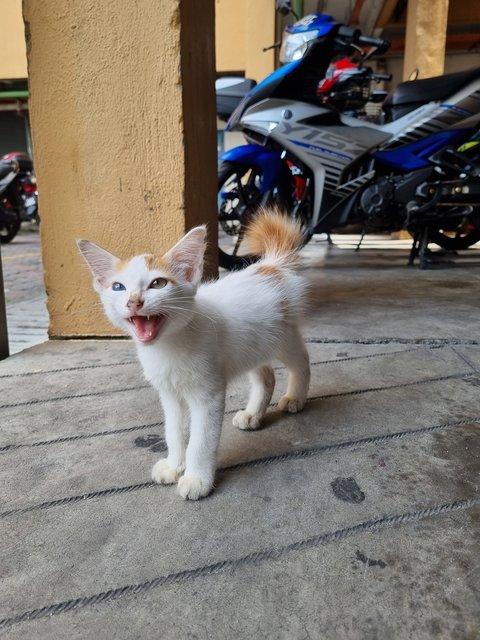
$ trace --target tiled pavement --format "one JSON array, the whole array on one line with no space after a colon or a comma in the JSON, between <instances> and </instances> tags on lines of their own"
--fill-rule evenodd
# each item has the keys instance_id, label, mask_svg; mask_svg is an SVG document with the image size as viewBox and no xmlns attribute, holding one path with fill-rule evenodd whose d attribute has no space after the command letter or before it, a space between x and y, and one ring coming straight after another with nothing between
<instances>
[{"instance_id":1,"label":"tiled pavement","mask_svg":"<svg viewBox=\"0 0 480 640\"><path fill-rule=\"evenodd\" d=\"M24 224L20 232L12 242L1 246L2 265L7 314L7 322L10 354L14 354L24 349L47 340L48 318L45 302L45 291L40 250L40 244L38 228L33 225L29 226Z\"/></svg>"}]
</instances>

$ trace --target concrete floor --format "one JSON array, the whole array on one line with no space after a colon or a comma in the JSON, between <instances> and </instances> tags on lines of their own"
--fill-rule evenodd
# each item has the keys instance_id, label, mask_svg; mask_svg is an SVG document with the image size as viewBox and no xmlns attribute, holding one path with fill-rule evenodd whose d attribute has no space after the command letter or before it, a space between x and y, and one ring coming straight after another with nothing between
<instances>
[{"instance_id":1,"label":"concrete floor","mask_svg":"<svg viewBox=\"0 0 480 640\"><path fill-rule=\"evenodd\" d=\"M13 639L157 638L166 639L369 639L480 638L480 392L480 345L479 328L480 254L476 249L427 271L406 268L407 245L376 240L357 253L338 247L332 250L323 269L317 268L318 245L311 243L304 251L304 271L312 281L313 308L303 332L311 355L313 375L308 405L302 414L287 417L273 407L261 431L244 433L231 426L232 412L244 406L247 389L242 380L229 390L215 493L200 502L183 502L173 488L150 483L150 468L164 450L161 413L155 393L144 382L131 344L125 341L58 341L38 345L0 363L1 407L1 558L0 636ZM285 382L285 370L277 368L277 399Z\"/></svg>"}]
</instances>

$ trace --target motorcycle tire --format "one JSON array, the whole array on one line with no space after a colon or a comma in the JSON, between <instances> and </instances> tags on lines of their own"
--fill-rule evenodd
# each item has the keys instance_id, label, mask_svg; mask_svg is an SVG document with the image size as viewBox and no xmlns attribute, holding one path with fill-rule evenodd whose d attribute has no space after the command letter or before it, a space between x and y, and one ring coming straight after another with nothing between
<instances>
[{"instance_id":1,"label":"motorcycle tire","mask_svg":"<svg viewBox=\"0 0 480 640\"><path fill-rule=\"evenodd\" d=\"M476 229L469 229L464 234L460 235L451 236L440 230L431 230L430 235L430 241L436 244L442 248L449 251L453 251L466 249L480 241L480 230Z\"/></svg>"},{"instance_id":2,"label":"motorcycle tire","mask_svg":"<svg viewBox=\"0 0 480 640\"><path fill-rule=\"evenodd\" d=\"M241 269L259 260L260 256L251 255L246 252L241 254L242 239L249 222L258 212L262 205L275 204L287 211L291 208L292 186L290 172L286 169L281 181L277 186L268 202L264 203L264 195L260 189L260 182L262 178L262 173L260 168L232 162L224 162L219 166L218 177L218 189L217 202L219 221L219 266L231 271ZM234 242L228 243L228 237L235 238Z\"/></svg>"},{"instance_id":3,"label":"motorcycle tire","mask_svg":"<svg viewBox=\"0 0 480 640\"><path fill-rule=\"evenodd\" d=\"M17 211L17 217L15 221L11 222L0 222L0 242L3 244L10 243L17 234L20 228L21 224L20 214Z\"/></svg>"}]
</instances>

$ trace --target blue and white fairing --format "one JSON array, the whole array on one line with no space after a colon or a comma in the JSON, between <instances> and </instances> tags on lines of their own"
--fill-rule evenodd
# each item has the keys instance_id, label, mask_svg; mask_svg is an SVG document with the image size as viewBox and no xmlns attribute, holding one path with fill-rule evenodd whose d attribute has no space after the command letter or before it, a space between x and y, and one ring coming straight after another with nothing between
<instances>
[{"instance_id":1,"label":"blue and white fairing","mask_svg":"<svg viewBox=\"0 0 480 640\"><path fill-rule=\"evenodd\" d=\"M302 60L298 60L276 70L253 88L241 101L233 112L229 119L225 128L226 132L232 130L238 125L243 114L246 108L270 96L281 81L295 70L299 65Z\"/></svg>"},{"instance_id":2,"label":"blue and white fairing","mask_svg":"<svg viewBox=\"0 0 480 640\"><path fill-rule=\"evenodd\" d=\"M283 82L298 68L309 45L313 41L328 35L340 25L329 15L316 13L306 16L292 25L288 25L285 29L280 56L281 62L286 64L273 72L251 90L242 100L232 114L226 126L227 131L236 128L245 110L256 103L272 96L279 86ZM282 59L282 50L287 47L291 55L286 59ZM297 50L294 46L302 48L298 55L293 52ZM325 70L328 65L329 59L325 59ZM291 47L288 42L293 43Z\"/></svg>"},{"instance_id":3,"label":"blue and white fairing","mask_svg":"<svg viewBox=\"0 0 480 640\"><path fill-rule=\"evenodd\" d=\"M313 13L315 14L310 14L302 18L293 24L286 25L284 32L289 33L301 33L312 30L317 30L322 33L319 35L324 35L328 33L335 22L334 18L331 15L319 13Z\"/></svg>"}]
</instances>

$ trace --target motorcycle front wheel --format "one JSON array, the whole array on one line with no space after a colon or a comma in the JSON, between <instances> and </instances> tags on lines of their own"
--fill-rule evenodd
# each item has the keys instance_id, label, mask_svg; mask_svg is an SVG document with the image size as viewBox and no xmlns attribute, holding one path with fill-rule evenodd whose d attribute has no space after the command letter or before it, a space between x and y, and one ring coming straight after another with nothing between
<instances>
[{"instance_id":1,"label":"motorcycle front wheel","mask_svg":"<svg viewBox=\"0 0 480 640\"><path fill-rule=\"evenodd\" d=\"M241 269L258 260L259 256L250 255L244 241L245 232L249 223L258 213L263 205L276 204L281 209L288 211L292 192L289 174L282 179L265 201L265 195L261 190L262 172L260 168L232 162L225 162L220 165L218 175L218 190L217 199L219 226L219 263L221 267L230 270L236 270Z\"/></svg>"}]
</instances>

